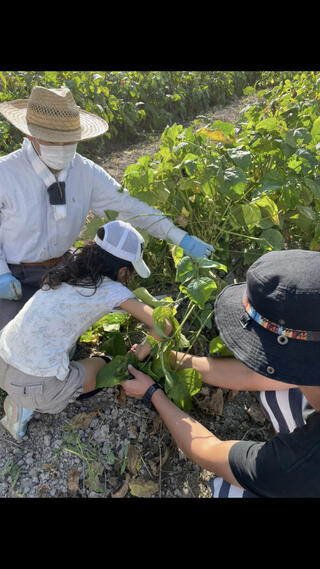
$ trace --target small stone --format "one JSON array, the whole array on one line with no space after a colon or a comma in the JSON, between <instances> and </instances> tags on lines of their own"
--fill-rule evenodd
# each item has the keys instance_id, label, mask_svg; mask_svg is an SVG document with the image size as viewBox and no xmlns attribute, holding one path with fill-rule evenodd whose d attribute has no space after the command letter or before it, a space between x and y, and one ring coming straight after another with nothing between
<instances>
[{"instance_id":1,"label":"small stone","mask_svg":"<svg viewBox=\"0 0 320 569\"><path fill-rule=\"evenodd\" d=\"M94 432L93 439L97 442L103 442L107 440L109 433L109 428L105 425L102 426L102 427Z\"/></svg>"}]
</instances>

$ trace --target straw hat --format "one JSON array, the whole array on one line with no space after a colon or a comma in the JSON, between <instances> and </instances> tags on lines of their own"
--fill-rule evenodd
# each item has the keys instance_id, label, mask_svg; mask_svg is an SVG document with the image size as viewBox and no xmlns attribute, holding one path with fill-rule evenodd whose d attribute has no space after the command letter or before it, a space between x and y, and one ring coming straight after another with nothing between
<instances>
[{"instance_id":1,"label":"straw hat","mask_svg":"<svg viewBox=\"0 0 320 569\"><path fill-rule=\"evenodd\" d=\"M80 109L76 104L71 92L67 87L63 87L55 89L49 89L41 86L37 86L32 89L31 94L29 99L19 99L11 101L5 101L0 104L0 113L17 128L25 134L49 142L73 142L90 139L103 134L108 130L108 125L106 121L96 115Z\"/></svg>"}]
</instances>

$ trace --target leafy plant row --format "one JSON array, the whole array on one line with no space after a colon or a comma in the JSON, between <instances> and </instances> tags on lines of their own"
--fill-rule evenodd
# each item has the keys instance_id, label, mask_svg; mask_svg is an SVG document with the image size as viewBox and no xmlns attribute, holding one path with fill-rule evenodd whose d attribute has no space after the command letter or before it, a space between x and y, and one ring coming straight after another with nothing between
<instances>
[{"instance_id":1,"label":"leafy plant row","mask_svg":"<svg viewBox=\"0 0 320 569\"><path fill-rule=\"evenodd\" d=\"M271 249L302 248L320 250L320 180L319 175L320 129L320 72L302 72L282 81L271 89L256 91L250 86L244 93L256 94L258 102L243 109L238 125L220 121L216 121L196 130L177 124L167 127L162 134L160 149L154 156L142 156L136 163L129 166L124 173L123 184L133 196L159 208L179 226L214 246L216 259L232 268L234 258L240 259L244 269L263 253ZM152 250L156 251L157 245L151 241L146 252L151 255L149 261L152 267ZM164 257L170 265L170 257ZM161 248L168 247L164 241Z\"/></svg>"},{"instance_id":2,"label":"leafy plant row","mask_svg":"<svg viewBox=\"0 0 320 569\"><path fill-rule=\"evenodd\" d=\"M132 140L144 130L163 130L167 124L171 124L175 121L181 121L205 111L212 105L223 105L234 95L241 96L244 88L258 80L260 76L260 72L230 71L201 72L191 71L151 71L145 72L131 71L99 72L77 71L45 71L39 72L13 71L1 71L0 76L0 101L28 97L33 86L39 85L51 88L66 86L70 88L78 105L85 110L98 114L109 123L109 130L105 136L92 140L86 147L89 152L102 150L106 144L117 141L126 143ZM21 141L21 134L0 118L0 154L15 150Z\"/></svg>"}]
</instances>

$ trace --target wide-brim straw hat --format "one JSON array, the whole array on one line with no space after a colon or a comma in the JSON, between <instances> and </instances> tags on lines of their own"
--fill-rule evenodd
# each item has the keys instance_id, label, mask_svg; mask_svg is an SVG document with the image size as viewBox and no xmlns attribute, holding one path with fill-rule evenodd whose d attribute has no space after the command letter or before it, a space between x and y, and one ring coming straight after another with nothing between
<instances>
[{"instance_id":1,"label":"wide-brim straw hat","mask_svg":"<svg viewBox=\"0 0 320 569\"><path fill-rule=\"evenodd\" d=\"M222 340L237 359L258 373L266 377L293 385L306 386L320 386L320 253L315 251L288 250L269 252L258 259L248 270L246 282L226 286L218 296L215 303L215 319Z\"/></svg>"},{"instance_id":2,"label":"wide-brim straw hat","mask_svg":"<svg viewBox=\"0 0 320 569\"><path fill-rule=\"evenodd\" d=\"M0 112L8 121L25 134L49 142L74 142L86 140L99 136L108 131L108 123L100 117L92 113L80 109L77 105L70 90L66 87L53 89L37 86L32 89L29 99L20 99L2 102L0 106Z\"/></svg>"}]
</instances>

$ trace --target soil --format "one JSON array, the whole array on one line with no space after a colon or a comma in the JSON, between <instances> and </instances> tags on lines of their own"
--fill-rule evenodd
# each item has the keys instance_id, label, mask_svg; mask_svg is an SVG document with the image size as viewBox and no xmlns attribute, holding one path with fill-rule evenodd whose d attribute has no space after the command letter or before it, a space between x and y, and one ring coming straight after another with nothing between
<instances>
[{"instance_id":1,"label":"soil","mask_svg":"<svg viewBox=\"0 0 320 569\"><path fill-rule=\"evenodd\" d=\"M102 390L92 397L71 404L58 415L36 414L30 422L25 436L19 444L0 426L0 497L53 498L132 498L140 497L163 498L212 498L209 481L214 475L190 461L177 447L170 434L156 412L145 408L140 401L125 397L122 389L117 387ZM232 439L266 441L274 432L257 405L254 393L225 390L205 385L196 397L190 415L223 440ZM152 133L134 145L112 151L98 162L114 177L120 182L127 166L146 154L153 155L159 148L160 134ZM234 100L225 107L212 109L203 120L204 124L217 119L236 123L241 109L253 100L249 97ZM78 350L76 359L80 358L82 353Z\"/></svg>"}]
</instances>

